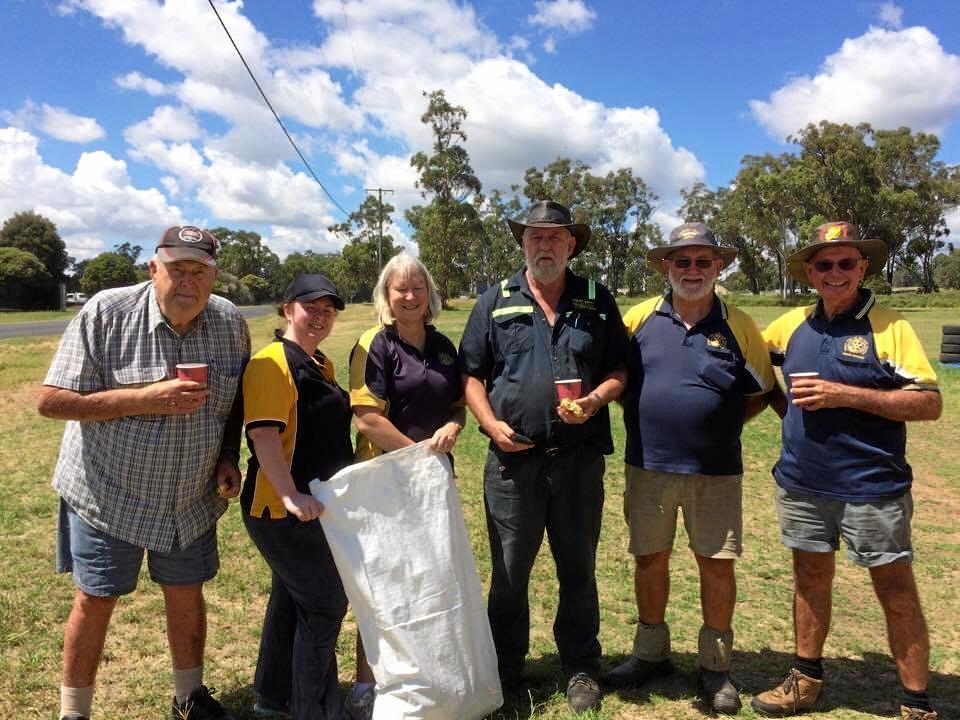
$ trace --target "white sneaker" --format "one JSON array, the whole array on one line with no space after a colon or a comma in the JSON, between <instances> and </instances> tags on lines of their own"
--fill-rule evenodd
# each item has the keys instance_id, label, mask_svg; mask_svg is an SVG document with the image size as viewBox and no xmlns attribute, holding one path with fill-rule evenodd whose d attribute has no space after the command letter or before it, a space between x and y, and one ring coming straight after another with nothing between
<instances>
[{"instance_id":1,"label":"white sneaker","mask_svg":"<svg viewBox=\"0 0 960 720\"><path fill-rule=\"evenodd\" d=\"M372 687L363 691L359 697L355 697L352 692L349 693L344 704L343 714L344 720L372 720L376 697L374 688Z\"/></svg>"}]
</instances>

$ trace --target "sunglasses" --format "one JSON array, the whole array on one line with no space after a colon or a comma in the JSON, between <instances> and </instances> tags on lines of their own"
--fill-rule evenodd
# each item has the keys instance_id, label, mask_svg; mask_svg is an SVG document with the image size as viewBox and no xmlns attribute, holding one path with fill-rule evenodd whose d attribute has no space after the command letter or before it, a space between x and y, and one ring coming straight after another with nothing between
<instances>
[{"instance_id":1,"label":"sunglasses","mask_svg":"<svg viewBox=\"0 0 960 720\"><path fill-rule=\"evenodd\" d=\"M676 267L682 269L689 269L694 263L698 269L706 269L712 267L716 259L710 258L698 258L694 260L688 257L681 257L677 258L669 258L670 262Z\"/></svg>"},{"instance_id":2,"label":"sunglasses","mask_svg":"<svg viewBox=\"0 0 960 720\"><path fill-rule=\"evenodd\" d=\"M815 270L820 273L826 273L832 270L835 265L841 270L848 271L855 269L858 265L861 259L851 258L843 258L838 261L826 260L821 260L811 263Z\"/></svg>"}]
</instances>

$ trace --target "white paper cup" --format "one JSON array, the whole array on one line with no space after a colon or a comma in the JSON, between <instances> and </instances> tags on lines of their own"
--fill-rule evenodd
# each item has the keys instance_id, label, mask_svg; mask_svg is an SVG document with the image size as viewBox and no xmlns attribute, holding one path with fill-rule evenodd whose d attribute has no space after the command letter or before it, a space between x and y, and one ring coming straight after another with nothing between
<instances>
[{"instance_id":1,"label":"white paper cup","mask_svg":"<svg viewBox=\"0 0 960 720\"><path fill-rule=\"evenodd\" d=\"M800 372L790 373L789 376L792 380L808 378L815 378L819 377L819 372L812 371L810 372Z\"/></svg>"}]
</instances>

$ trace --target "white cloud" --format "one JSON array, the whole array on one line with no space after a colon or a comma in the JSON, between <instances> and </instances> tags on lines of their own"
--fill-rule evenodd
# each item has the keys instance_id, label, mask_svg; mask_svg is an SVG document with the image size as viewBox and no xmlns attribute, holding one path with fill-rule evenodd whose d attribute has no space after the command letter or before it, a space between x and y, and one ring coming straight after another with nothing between
<instances>
[{"instance_id":1,"label":"white cloud","mask_svg":"<svg viewBox=\"0 0 960 720\"><path fill-rule=\"evenodd\" d=\"M161 96L171 93L171 89L158 80L147 77L138 72L134 71L121 76L116 77L114 81L117 86L124 89L144 92L152 96Z\"/></svg>"},{"instance_id":2,"label":"white cloud","mask_svg":"<svg viewBox=\"0 0 960 720\"><path fill-rule=\"evenodd\" d=\"M107 134L94 118L76 115L63 108L43 103L39 105L28 99L21 108L15 112L5 111L0 114L1 118L12 125L25 130L38 130L58 140L83 144L102 139Z\"/></svg>"},{"instance_id":3,"label":"white cloud","mask_svg":"<svg viewBox=\"0 0 960 720\"><path fill-rule=\"evenodd\" d=\"M71 255L75 257L88 257L97 246L91 239L122 238L143 246L146 238L152 240L163 226L179 222L183 219L179 208L168 204L162 193L155 189L139 189L132 185L124 162L102 151L82 153L72 174L48 165L38 153L38 138L29 132L13 127L0 128L0 217L7 217L21 210L34 209L48 217L57 225Z\"/></svg>"},{"instance_id":4,"label":"white cloud","mask_svg":"<svg viewBox=\"0 0 960 720\"><path fill-rule=\"evenodd\" d=\"M556 41L554 37L548 36L543 42L543 50L549 54L556 54Z\"/></svg>"},{"instance_id":5,"label":"white cloud","mask_svg":"<svg viewBox=\"0 0 960 720\"><path fill-rule=\"evenodd\" d=\"M913 27L898 31L873 28L860 37L846 40L838 51L826 58L817 76L796 78L771 94L767 101L751 100L750 106L754 116L772 136L782 139L811 123L827 120L840 123L870 122L874 127L890 129L905 125L915 129L942 134L960 111L960 57L945 52L936 37L924 27Z\"/></svg>"},{"instance_id":6,"label":"white cloud","mask_svg":"<svg viewBox=\"0 0 960 720\"><path fill-rule=\"evenodd\" d=\"M588 6L581 0L537 0L534 4L536 12L527 18L530 24L549 30L561 30L570 34L574 34L586 31L591 27L596 19L596 12Z\"/></svg>"},{"instance_id":7,"label":"white cloud","mask_svg":"<svg viewBox=\"0 0 960 720\"><path fill-rule=\"evenodd\" d=\"M201 135L201 129L193 114L187 108L177 108L167 105L157 107L148 119L135 124L127 128L124 132L124 139L130 144L136 147L147 144L153 141L188 141L198 139Z\"/></svg>"},{"instance_id":8,"label":"white cloud","mask_svg":"<svg viewBox=\"0 0 960 720\"><path fill-rule=\"evenodd\" d=\"M902 29L903 9L891 1L886 1L881 4L878 14L880 20L883 25L889 28L896 30Z\"/></svg>"}]
</instances>

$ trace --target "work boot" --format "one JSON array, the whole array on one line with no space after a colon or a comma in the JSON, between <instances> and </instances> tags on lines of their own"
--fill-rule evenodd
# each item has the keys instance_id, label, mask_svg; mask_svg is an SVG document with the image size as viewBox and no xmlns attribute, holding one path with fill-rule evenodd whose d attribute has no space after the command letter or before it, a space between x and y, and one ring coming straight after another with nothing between
<instances>
[{"instance_id":1,"label":"work boot","mask_svg":"<svg viewBox=\"0 0 960 720\"><path fill-rule=\"evenodd\" d=\"M714 712L721 714L733 715L738 713L741 708L741 702L737 689L731 682L727 671L714 671L701 667L698 676L698 688L701 699Z\"/></svg>"},{"instance_id":2,"label":"work boot","mask_svg":"<svg viewBox=\"0 0 960 720\"><path fill-rule=\"evenodd\" d=\"M751 706L762 715L776 717L787 716L805 712L814 709L821 695L823 687L823 681L806 676L795 668L791 668L782 683L777 687L754 696L751 702Z\"/></svg>"},{"instance_id":3,"label":"work boot","mask_svg":"<svg viewBox=\"0 0 960 720\"><path fill-rule=\"evenodd\" d=\"M670 660L666 659L656 662L647 661L631 655L622 663L605 675L604 682L611 687L618 688L630 688L637 687L649 680L673 673L674 668Z\"/></svg>"},{"instance_id":4,"label":"work boot","mask_svg":"<svg viewBox=\"0 0 960 720\"><path fill-rule=\"evenodd\" d=\"M600 709L602 695L598 682L584 672L578 672L570 677L566 691L567 704L574 713L578 713L590 710Z\"/></svg>"},{"instance_id":5,"label":"work boot","mask_svg":"<svg viewBox=\"0 0 960 720\"><path fill-rule=\"evenodd\" d=\"M172 703L171 720L234 720L221 704L211 696L211 692L204 684L191 692L187 700L183 703L178 703L175 696Z\"/></svg>"},{"instance_id":6,"label":"work boot","mask_svg":"<svg viewBox=\"0 0 960 720\"><path fill-rule=\"evenodd\" d=\"M931 710L925 710L918 708L913 708L905 706L901 706L900 710L901 714L901 720L938 720L938 713Z\"/></svg>"}]
</instances>

